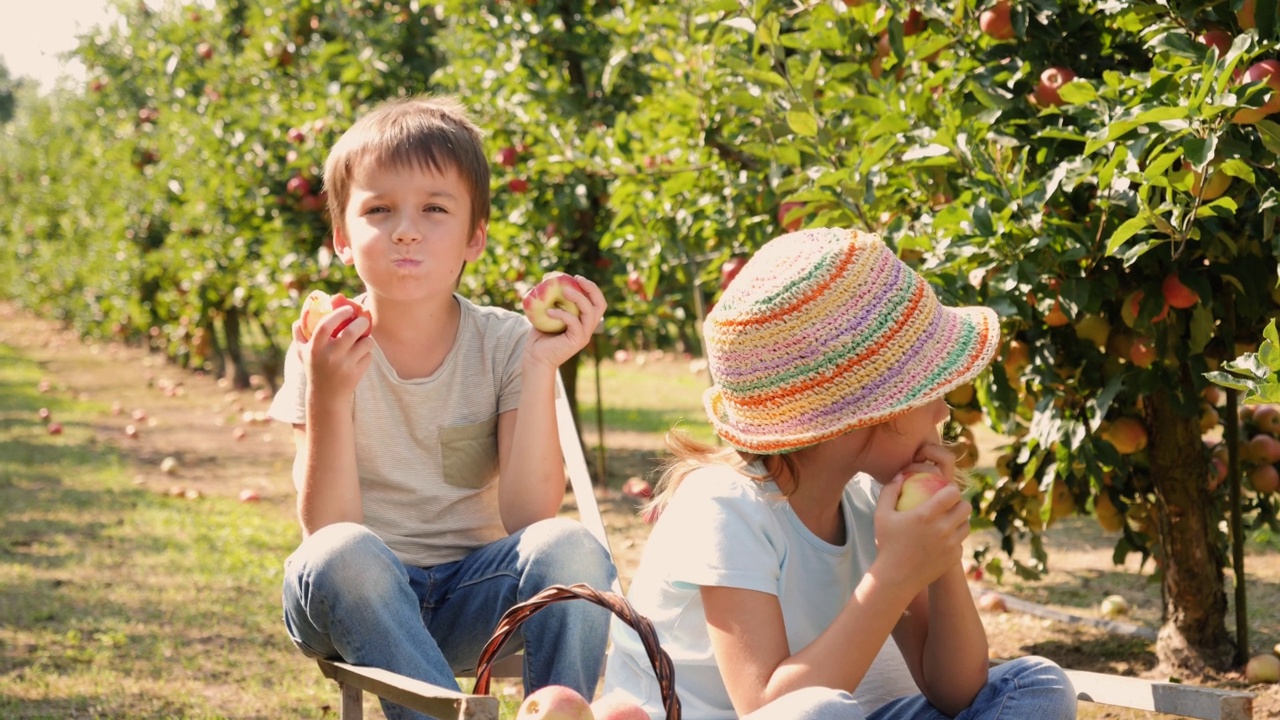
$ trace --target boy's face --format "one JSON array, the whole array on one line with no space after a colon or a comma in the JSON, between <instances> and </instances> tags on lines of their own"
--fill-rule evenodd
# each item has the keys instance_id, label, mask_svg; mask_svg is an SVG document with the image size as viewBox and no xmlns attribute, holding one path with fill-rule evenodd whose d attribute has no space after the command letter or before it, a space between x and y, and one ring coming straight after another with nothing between
<instances>
[{"instance_id":1,"label":"boy's face","mask_svg":"<svg viewBox=\"0 0 1280 720\"><path fill-rule=\"evenodd\" d=\"M371 163L365 163L354 173L344 215L344 230L335 231L334 247L338 257L348 264L353 264L370 293L390 299L413 300L426 296L451 294L464 264L477 260L486 245L486 229L482 223L473 232L471 228L471 198L455 168L449 168L442 172L423 167L378 167Z\"/></svg>"}]
</instances>

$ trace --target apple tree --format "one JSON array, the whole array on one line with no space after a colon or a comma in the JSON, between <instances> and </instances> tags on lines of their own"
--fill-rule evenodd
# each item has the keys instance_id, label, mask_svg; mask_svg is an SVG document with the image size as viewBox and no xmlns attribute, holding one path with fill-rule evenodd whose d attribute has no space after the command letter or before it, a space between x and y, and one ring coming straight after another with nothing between
<instances>
[{"instance_id":1,"label":"apple tree","mask_svg":"<svg viewBox=\"0 0 1280 720\"><path fill-rule=\"evenodd\" d=\"M984 421L1013 439L974 505L1001 534L1009 558L988 557L989 568L1034 575L1044 568L1043 531L1063 515L1090 511L1115 538L1117 562L1134 552L1154 561L1166 606L1156 654L1173 671L1226 666L1247 652L1247 631L1232 639L1225 627L1226 515L1253 524L1275 523L1273 488L1252 484L1234 495L1213 455L1230 457L1237 423L1203 375L1257 339L1275 307L1276 252L1271 243L1276 127L1267 119L1274 24L1242 22L1227 4L1045 2L816 3L796 8L769 3L693 2L673 33L638 8L624 61L649 76L654 112L663 99L690 97L699 101L681 124L700 128L730 127L717 150L790 207L778 221L845 225L880 232L955 302L989 304L1001 314L1006 338L1000 360L973 393L954 395L957 421ZM717 205L744 201L723 223L737 228L739 241L753 242L752 223L778 228L732 190ZM1031 561L1011 557L1018 540L1030 539ZM705 72L719 93L702 88L703 58L715 58ZM1246 470L1280 460L1259 455L1244 461ZM647 217L700 212L683 205Z\"/></svg>"}]
</instances>

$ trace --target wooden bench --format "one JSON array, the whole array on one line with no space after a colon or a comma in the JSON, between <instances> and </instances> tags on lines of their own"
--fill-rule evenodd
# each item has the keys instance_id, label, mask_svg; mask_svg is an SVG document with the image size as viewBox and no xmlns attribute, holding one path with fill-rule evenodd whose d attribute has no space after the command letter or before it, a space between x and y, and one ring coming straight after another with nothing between
<instances>
[{"instance_id":1,"label":"wooden bench","mask_svg":"<svg viewBox=\"0 0 1280 720\"><path fill-rule=\"evenodd\" d=\"M1081 701L1205 720L1252 720L1253 693L1073 670L1067 670ZM363 693L367 692L443 720L498 720L499 701L495 697L457 692L380 669L353 665L339 661L318 660L321 672L338 684L341 696L340 720L363 720ZM577 503L581 522L609 550L610 546L591 482L589 471L563 386L557 374L557 425L571 487ZM492 665L493 677L520 677L523 663L517 654ZM612 591L621 595L620 584L615 581Z\"/></svg>"}]
</instances>

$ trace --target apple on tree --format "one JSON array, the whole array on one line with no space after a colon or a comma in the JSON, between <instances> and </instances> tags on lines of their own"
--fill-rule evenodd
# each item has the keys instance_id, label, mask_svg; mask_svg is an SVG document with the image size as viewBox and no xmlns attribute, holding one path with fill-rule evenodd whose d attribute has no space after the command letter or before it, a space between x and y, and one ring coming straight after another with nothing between
<instances>
[{"instance_id":1,"label":"apple on tree","mask_svg":"<svg viewBox=\"0 0 1280 720\"><path fill-rule=\"evenodd\" d=\"M566 298L564 294L566 288L572 287L582 293L581 287L573 277L561 272L554 271L544 276L540 282L523 296L522 305L526 315L535 329L548 334L556 334L564 332L567 328L565 322L547 315L547 311L553 308L578 316L580 311L576 304Z\"/></svg>"},{"instance_id":2,"label":"apple on tree","mask_svg":"<svg viewBox=\"0 0 1280 720\"><path fill-rule=\"evenodd\" d=\"M1056 107L1061 105L1065 102L1061 97L1059 91L1061 87L1075 79L1076 75L1071 69L1059 66L1054 66L1043 71L1034 92L1036 104L1042 107Z\"/></svg>"},{"instance_id":3,"label":"apple on tree","mask_svg":"<svg viewBox=\"0 0 1280 720\"><path fill-rule=\"evenodd\" d=\"M361 336L366 337L371 333L373 321L371 312L362 305L340 294L330 295L320 290L313 290L304 301L301 312L301 328L304 340L310 341L318 324L329 314L342 307L349 306L356 310L351 317L341 323L333 332L331 337L335 337L348 325L358 317L363 316L369 321L369 326Z\"/></svg>"},{"instance_id":4,"label":"apple on tree","mask_svg":"<svg viewBox=\"0 0 1280 720\"><path fill-rule=\"evenodd\" d=\"M727 259L721 267L721 289L727 289L731 283L737 276L746 263L746 258L739 256L734 256Z\"/></svg>"},{"instance_id":5,"label":"apple on tree","mask_svg":"<svg viewBox=\"0 0 1280 720\"><path fill-rule=\"evenodd\" d=\"M777 215L777 219L780 225L788 232L794 232L799 230L803 225L803 217L798 217L788 219L794 211L802 209L805 204L798 202L784 202L779 207Z\"/></svg>"},{"instance_id":6,"label":"apple on tree","mask_svg":"<svg viewBox=\"0 0 1280 720\"><path fill-rule=\"evenodd\" d=\"M1006 40L1013 39L1016 35L1011 22L1011 8L1006 0L999 0L992 6L979 14L979 27L984 34L996 40Z\"/></svg>"},{"instance_id":7,"label":"apple on tree","mask_svg":"<svg viewBox=\"0 0 1280 720\"><path fill-rule=\"evenodd\" d=\"M1261 82L1265 82L1270 92L1269 96L1265 104L1257 108L1244 108L1237 111L1232 118L1233 122L1239 124L1252 124L1273 114L1280 111L1280 61L1274 60L1263 60L1250 66L1240 78L1239 83L1245 85Z\"/></svg>"}]
</instances>

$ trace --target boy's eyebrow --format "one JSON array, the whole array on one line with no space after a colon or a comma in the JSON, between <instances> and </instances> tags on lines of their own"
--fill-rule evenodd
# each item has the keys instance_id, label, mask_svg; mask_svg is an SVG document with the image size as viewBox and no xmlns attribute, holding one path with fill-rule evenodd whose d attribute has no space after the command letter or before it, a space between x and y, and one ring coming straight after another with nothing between
<instances>
[{"instance_id":1,"label":"boy's eyebrow","mask_svg":"<svg viewBox=\"0 0 1280 720\"><path fill-rule=\"evenodd\" d=\"M460 196L448 190L431 190L425 193L428 198L439 198L453 200L458 200ZM367 188L353 188L352 196L358 192L362 192L366 195L365 199L368 200L378 199L389 193L372 190Z\"/></svg>"}]
</instances>

